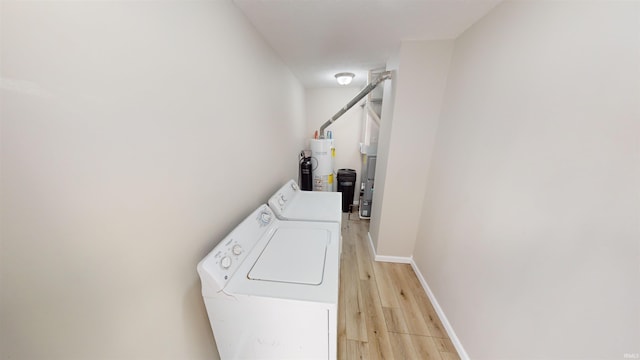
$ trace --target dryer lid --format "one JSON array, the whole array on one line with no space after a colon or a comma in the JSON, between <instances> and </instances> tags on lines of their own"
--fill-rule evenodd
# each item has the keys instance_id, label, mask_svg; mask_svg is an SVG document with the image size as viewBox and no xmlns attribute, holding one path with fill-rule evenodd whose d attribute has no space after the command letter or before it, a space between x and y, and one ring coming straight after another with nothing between
<instances>
[{"instance_id":1,"label":"dryer lid","mask_svg":"<svg viewBox=\"0 0 640 360\"><path fill-rule=\"evenodd\" d=\"M323 280L327 247L330 241L331 233L325 229L306 227L289 227L277 229L247 275L249 279L254 280L312 285L320 285Z\"/></svg>"}]
</instances>

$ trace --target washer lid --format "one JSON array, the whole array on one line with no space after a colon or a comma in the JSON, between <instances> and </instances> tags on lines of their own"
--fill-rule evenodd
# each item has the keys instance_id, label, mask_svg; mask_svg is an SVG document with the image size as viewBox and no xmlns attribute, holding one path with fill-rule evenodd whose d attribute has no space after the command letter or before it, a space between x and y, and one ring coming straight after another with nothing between
<instances>
[{"instance_id":1,"label":"washer lid","mask_svg":"<svg viewBox=\"0 0 640 360\"><path fill-rule=\"evenodd\" d=\"M312 285L320 285L323 280L327 247L330 241L331 234L327 229L296 227L289 228L278 228L275 232L247 275L249 279L255 280Z\"/></svg>"}]
</instances>

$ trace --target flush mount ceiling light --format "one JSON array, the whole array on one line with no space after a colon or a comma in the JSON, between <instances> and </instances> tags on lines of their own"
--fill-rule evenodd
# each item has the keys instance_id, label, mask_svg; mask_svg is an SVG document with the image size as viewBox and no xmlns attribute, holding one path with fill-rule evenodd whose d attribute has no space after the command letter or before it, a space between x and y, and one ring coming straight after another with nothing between
<instances>
[{"instance_id":1,"label":"flush mount ceiling light","mask_svg":"<svg viewBox=\"0 0 640 360\"><path fill-rule=\"evenodd\" d=\"M355 74L348 72L341 72L343 73L339 73L335 74L335 77L339 85L346 85L350 84L355 76Z\"/></svg>"}]
</instances>

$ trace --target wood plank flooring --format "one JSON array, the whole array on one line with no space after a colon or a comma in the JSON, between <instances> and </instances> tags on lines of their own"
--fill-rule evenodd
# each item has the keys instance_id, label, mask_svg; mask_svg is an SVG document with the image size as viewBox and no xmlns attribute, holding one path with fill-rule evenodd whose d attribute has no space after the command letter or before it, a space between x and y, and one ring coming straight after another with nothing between
<instances>
[{"instance_id":1,"label":"wood plank flooring","mask_svg":"<svg viewBox=\"0 0 640 360\"><path fill-rule=\"evenodd\" d=\"M460 359L456 351L411 266L407 264L383 263L374 261L367 238L369 221L357 219L357 214L350 214L350 220L346 213L342 221L343 249L341 263L338 321L338 360L371 359L428 359L439 360Z\"/></svg>"}]
</instances>

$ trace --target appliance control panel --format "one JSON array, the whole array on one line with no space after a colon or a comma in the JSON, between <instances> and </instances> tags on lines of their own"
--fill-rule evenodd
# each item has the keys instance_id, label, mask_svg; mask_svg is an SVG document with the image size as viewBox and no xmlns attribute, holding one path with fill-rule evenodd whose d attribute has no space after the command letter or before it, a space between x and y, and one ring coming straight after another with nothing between
<instances>
[{"instance_id":1,"label":"appliance control panel","mask_svg":"<svg viewBox=\"0 0 640 360\"><path fill-rule=\"evenodd\" d=\"M262 205L236 227L232 232L219 242L216 246L198 265L198 271L202 279L203 273L214 282L212 284L218 291L223 288L257 243L271 226L275 220L275 216L272 210L266 205Z\"/></svg>"},{"instance_id":2,"label":"appliance control panel","mask_svg":"<svg viewBox=\"0 0 640 360\"><path fill-rule=\"evenodd\" d=\"M268 202L269 206L275 211L277 215L282 215L287 207L291 199L295 197L300 190L297 184L294 180L290 180L271 197Z\"/></svg>"}]
</instances>

